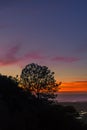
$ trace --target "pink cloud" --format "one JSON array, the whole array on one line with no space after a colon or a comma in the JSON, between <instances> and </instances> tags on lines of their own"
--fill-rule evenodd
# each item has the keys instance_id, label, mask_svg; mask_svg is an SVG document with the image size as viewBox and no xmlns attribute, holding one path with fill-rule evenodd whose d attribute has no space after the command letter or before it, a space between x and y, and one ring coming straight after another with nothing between
<instances>
[{"instance_id":1,"label":"pink cloud","mask_svg":"<svg viewBox=\"0 0 87 130\"><path fill-rule=\"evenodd\" d=\"M1 66L13 64L18 62L22 60L22 59L17 57L17 55L20 49L20 45L16 45L10 48L6 51L5 50L5 54L3 54L0 58L0 64Z\"/></svg>"},{"instance_id":2,"label":"pink cloud","mask_svg":"<svg viewBox=\"0 0 87 130\"><path fill-rule=\"evenodd\" d=\"M42 59L46 58L39 53L41 52L33 51L31 52L30 52L24 55L24 58L27 59Z\"/></svg>"},{"instance_id":3,"label":"pink cloud","mask_svg":"<svg viewBox=\"0 0 87 130\"><path fill-rule=\"evenodd\" d=\"M0 54L0 66L5 66L15 64L19 63L18 64L22 63L21 64L26 60L28 59L29 60L35 59L36 61L36 59L39 60L44 59L44 56L41 55L40 52L36 52L36 51L29 52L22 56L18 56L20 55L18 54L21 48L21 45L20 44L16 45L12 47L10 47L10 48L6 50L7 49L3 50L4 54Z\"/></svg>"},{"instance_id":4,"label":"pink cloud","mask_svg":"<svg viewBox=\"0 0 87 130\"><path fill-rule=\"evenodd\" d=\"M47 56L41 55L43 54L38 51L25 52L27 53L23 54L25 55L19 56L19 52L21 51L21 44L17 44L17 45L11 47L7 49L6 48L1 52L5 52L4 53L0 53L0 66L4 66L16 64L24 64L22 63L27 61L25 60L31 60L29 61L34 60L41 60L39 61L45 60L49 60L50 61L51 60L57 62L70 62L68 63L79 61L80 59L81 58L73 57L68 57L58 56L51 58L53 59L48 59Z\"/></svg>"},{"instance_id":5,"label":"pink cloud","mask_svg":"<svg viewBox=\"0 0 87 130\"><path fill-rule=\"evenodd\" d=\"M74 62L81 60L79 59L81 58L73 57L68 57L59 56L52 58L52 60L58 62L58 61L63 62L71 62L69 63Z\"/></svg>"},{"instance_id":6,"label":"pink cloud","mask_svg":"<svg viewBox=\"0 0 87 130\"><path fill-rule=\"evenodd\" d=\"M14 57L20 50L21 47L19 43L18 45L16 45L8 49L7 54L6 56L10 57L10 56Z\"/></svg>"}]
</instances>

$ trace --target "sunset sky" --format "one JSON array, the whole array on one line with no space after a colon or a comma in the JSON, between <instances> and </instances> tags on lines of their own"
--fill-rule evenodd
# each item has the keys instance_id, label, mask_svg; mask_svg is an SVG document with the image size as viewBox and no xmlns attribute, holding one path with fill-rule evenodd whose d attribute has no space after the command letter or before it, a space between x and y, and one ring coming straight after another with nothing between
<instances>
[{"instance_id":1,"label":"sunset sky","mask_svg":"<svg viewBox=\"0 0 87 130\"><path fill-rule=\"evenodd\" d=\"M16 74L20 75L22 68L26 65L33 62L41 65L45 65L49 67L49 69L50 69L55 72L55 77L57 81L61 81L63 82L62 86L61 91L87 91L87 0L0 0L0 73L3 74L15 76Z\"/></svg>"}]
</instances>

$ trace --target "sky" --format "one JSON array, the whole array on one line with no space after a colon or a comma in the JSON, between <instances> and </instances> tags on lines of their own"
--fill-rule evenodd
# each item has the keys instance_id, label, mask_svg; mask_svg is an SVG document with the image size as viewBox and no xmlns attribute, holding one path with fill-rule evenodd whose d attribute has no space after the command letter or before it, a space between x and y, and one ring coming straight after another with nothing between
<instances>
[{"instance_id":1,"label":"sky","mask_svg":"<svg viewBox=\"0 0 87 130\"><path fill-rule=\"evenodd\" d=\"M74 82L75 89L79 90L80 90L81 87L82 89L87 91L87 88L82 88L85 83L85 87L87 87L87 32L87 0L1 0L0 3L0 73L3 74L15 76L16 74L20 75L22 70L27 64L34 63L47 66L54 72L55 72L55 77L57 81L60 81L64 83L63 87L67 88L65 91L69 90L73 91L72 85ZM77 82L81 83L80 84L80 88L79 89L78 88ZM66 86L67 83L68 88Z\"/></svg>"}]
</instances>

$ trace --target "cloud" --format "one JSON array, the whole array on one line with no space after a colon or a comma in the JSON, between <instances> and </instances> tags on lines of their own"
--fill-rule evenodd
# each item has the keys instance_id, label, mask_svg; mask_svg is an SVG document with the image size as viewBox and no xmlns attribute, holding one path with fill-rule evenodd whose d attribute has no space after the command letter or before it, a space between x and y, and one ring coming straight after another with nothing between
<instances>
[{"instance_id":1,"label":"cloud","mask_svg":"<svg viewBox=\"0 0 87 130\"><path fill-rule=\"evenodd\" d=\"M6 49L6 47L4 50L0 51L0 66L4 66L18 64L24 64L22 63L26 62L26 60L32 61L33 60L39 60L40 61L45 60L49 60L50 63L50 61L61 62L66 62L70 63L75 62L80 60L80 58L74 57L69 57L57 56L52 58L48 58L48 57L41 54L43 53L39 51L35 51L27 52L23 55L19 55L19 53L21 50L21 44L16 44L18 45L15 45L11 47Z\"/></svg>"},{"instance_id":2,"label":"cloud","mask_svg":"<svg viewBox=\"0 0 87 130\"><path fill-rule=\"evenodd\" d=\"M11 55L13 57L19 52L21 47L19 43L18 45L16 45L8 49L7 54L10 58Z\"/></svg>"},{"instance_id":3,"label":"cloud","mask_svg":"<svg viewBox=\"0 0 87 130\"><path fill-rule=\"evenodd\" d=\"M41 52L33 51L31 52L30 52L24 55L24 58L27 59L36 59L40 60L46 58L39 53Z\"/></svg>"},{"instance_id":4,"label":"cloud","mask_svg":"<svg viewBox=\"0 0 87 130\"><path fill-rule=\"evenodd\" d=\"M5 54L3 54L0 58L0 66L3 66L13 64L18 62L22 60L21 56L19 59L17 56L17 55L20 50L21 45L20 47L20 45L16 45L12 47L7 50L5 50Z\"/></svg>"},{"instance_id":5,"label":"cloud","mask_svg":"<svg viewBox=\"0 0 87 130\"><path fill-rule=\"evenodd\" d=\"M58 62L70 62L68 63L79 61L80 59L81 58L73 57L67 57L59 56L55 56L57 57L53 57L52 60Z\"/></svg>"},{"instance_id":6,"label":"cloud","mask_svg":"<svg viewBox=\"0 0 87 130\"><path fill-rule=\"evenodd\" d=\"M83 92L81 91L86 92L87 92L87 81L76 81L72 82L69 82L65 83L67 82L63 83L62 82L61 89L58 91L63 92Z\"/></svg>"},{"instance_id":7,"label":"cloud","mask_svg":"<svg viewBox=\"0 0 87 130\"><path fill-rule=\"evenodd\" d=\"M45 57L40 54L40 52L35 51L29 52L23 55L24 56L19 56L20 48L21 50L21 45L20 44L13 46L7 49L7 51L5 48L2 52L4 51L4 54L0 54L0 66L4 66L16 64L22 63L26 60L33 60L31 59L37 60L41 60L45 58Z\"/></svg>"},{"instance_id":8,"label":"cloud","mask_svg":"<svg viewBox=\"0 0 87 130\"><path fill-rule=\"evenodd\" d=\"M76 83L87 83L87 81L73 81Z\"/></svg>"}]
</instances>

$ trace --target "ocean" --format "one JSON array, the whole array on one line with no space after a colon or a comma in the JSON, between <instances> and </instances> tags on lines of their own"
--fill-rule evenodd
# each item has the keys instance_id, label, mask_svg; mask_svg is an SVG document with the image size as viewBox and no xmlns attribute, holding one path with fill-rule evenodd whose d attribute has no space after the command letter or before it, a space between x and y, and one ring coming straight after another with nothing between
<instances>
[{"instance_id":1,"label":"ocean","mask_svg":"<svg viewBox=\"0 0 87 130\"><path fill-rule=\"evenodd\" d=\"M58 96L56 97L56 101L61 102L87 102L87 92L65 92L61 93L63 92L58 92Z\"/></svg>"}]
</instances>

